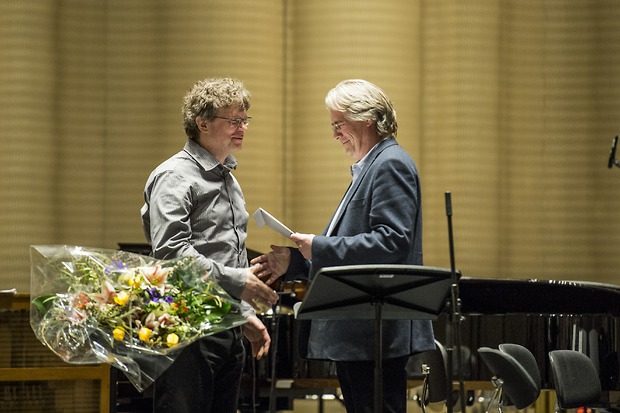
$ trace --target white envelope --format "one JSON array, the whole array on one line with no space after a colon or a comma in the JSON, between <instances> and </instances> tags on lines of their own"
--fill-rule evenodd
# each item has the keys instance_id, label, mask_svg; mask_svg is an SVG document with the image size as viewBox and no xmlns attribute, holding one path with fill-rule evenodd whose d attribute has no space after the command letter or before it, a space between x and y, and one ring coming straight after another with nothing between
<instances>
[{"instance_id":1,"label":"white envelope","mask_svg":"<svg viewBox=\"0 0 620 413\"><path fill-rule=\"evenodd\" d=\"M288 238L294 232L291 230L270 214L262 208L259 208L254 212L253 217L259 227L263 227L265 225Z\"/></svg>"}]
</instances>

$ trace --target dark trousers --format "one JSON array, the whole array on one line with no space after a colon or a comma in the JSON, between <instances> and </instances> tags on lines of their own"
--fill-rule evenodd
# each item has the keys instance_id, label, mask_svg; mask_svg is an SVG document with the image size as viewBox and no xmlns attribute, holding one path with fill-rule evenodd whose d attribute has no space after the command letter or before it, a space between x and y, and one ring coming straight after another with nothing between
<instances>
[{"instance_id":1,"label":"dark trousers","mask_svg":"<svg viewBox=\"0 0 620 413\"><path fill-rule=\"evenodd\" d=\"M344 399L345 406L347 413L372 413L374 409L374 385L375 361L341 361L335 363L339 382ZM406 366L409 356L382 360L383 402L383 413L406 413L407 391L407 377Z\"/></svg>"},{"instance_id":2,"label":"dark trousers","mask_svg":"<svg viewBox=\"0 0 620 413\"><path fill-rule=\"evenodd\" d=\"M154 383L153 402L153 413L236 413L238 402L241 377L245 350L242 341L241 328L237 327L198 340L182 350L173 363Z\"/></svg>"}]
</instances>

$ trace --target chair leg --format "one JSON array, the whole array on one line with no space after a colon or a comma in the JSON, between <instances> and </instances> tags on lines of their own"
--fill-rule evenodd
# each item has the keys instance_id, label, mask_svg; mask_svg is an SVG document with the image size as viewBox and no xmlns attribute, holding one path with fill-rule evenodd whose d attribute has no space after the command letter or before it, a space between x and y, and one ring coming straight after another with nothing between
<instances>
[{"instance_id":1,"label":"chair leg","mask_svg":"<svg viewBox=\"0 0 620 413\"><path fill-rule=\"evenodd\" d=\"M422 373L424 377L423 382L421 399L421 403L420 403L422 410L423 413L426 413L426 409L428 397L428 384L430 371L430 367L426 364L423 364L421 367Z\"/></svg>"},{"instance_id":2,"label":"chair leg","mask_svg":"<svg viewBox=\"0 0 620 413\"><path fill-rule=\"evenodd\" d=\"M495 388L491 398L490 399L486 409L486 413L490 413L491 407L496 400L498 412L502 413L502 406L501 401L503 381L500 379L494 376L491 380Z\"/></svg>"}]
</instances>

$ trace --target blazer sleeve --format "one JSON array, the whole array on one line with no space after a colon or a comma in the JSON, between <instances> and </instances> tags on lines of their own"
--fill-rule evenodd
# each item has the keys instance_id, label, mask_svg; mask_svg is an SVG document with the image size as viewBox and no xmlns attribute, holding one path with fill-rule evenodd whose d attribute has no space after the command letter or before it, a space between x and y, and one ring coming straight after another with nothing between
<instances>
[{"instance_id":1,"label":"blazer sleeve","mask_svg":"<svg viewBox=\"0 0 620 413\"><path fill-rule=\"evenodd\" d=\"M287 272L283 275L283 279L286 281L304 279L309 279L309 271L311 263L310 261L305 259L301 253L298 248L288 247L290 251L291 255L290 254L291 259Z\"/></svg>"}]
</instances>

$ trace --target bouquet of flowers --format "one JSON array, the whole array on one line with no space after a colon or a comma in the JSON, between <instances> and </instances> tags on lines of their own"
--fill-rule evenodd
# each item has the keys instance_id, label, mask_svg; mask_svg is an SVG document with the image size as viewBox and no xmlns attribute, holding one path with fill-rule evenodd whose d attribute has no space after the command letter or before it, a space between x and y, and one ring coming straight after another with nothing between
<instances>
[{"instance_id":1,"label":"bouquet of flowers","mask_svg":"<svg viewBox=\"0 0 620 413\"><path fill-rule=\"evenodd\" d=\"M199 338L243 324L245 320L239 311L239 303L230 297L219 285L209 278L203 266L193 257L165 260L158 260L142 255L116 250L97 249L74 246L32 246L31 251L31 302L30 323L37 338L66 362L76 364L108 363L122 370L138 390L142 391L156 379L174 360L180 349Z\"/></svg>"}]
</instances>

